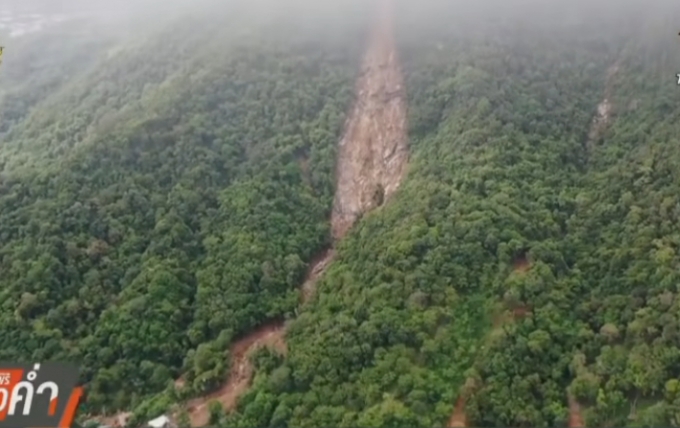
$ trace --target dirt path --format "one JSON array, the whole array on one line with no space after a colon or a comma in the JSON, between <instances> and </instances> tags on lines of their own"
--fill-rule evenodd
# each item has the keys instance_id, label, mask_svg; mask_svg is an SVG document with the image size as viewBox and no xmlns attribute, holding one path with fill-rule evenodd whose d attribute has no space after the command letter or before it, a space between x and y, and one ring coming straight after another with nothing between
<instances>
[{"instance_id":1,"label":"dirt path","mask_svg":"<svg viewBox=\"0 0 680 428\"><path fill-rule=\"evenodd\" d=\"M192 427L201 427L207 425L210 417L209 406L211 401L218 401L228 413L235 408L239 398L249 387L254 371L249 359L251 353L264 346L275 350L284 355L288 352L285 340L285 323L281 321L274 321L266 324L233 343L230 349L232 369L226 382L220 389L207 395L190 400L185 406L191 422ZM316 281L323 273L335 254L334 249L327 249L318 255L312 262L302 287L302 303L306 303L313 294Z\"/></svg>"},{"instance_id":2,"label":"dirt path","mask_svg":"<svg viewBox=\"0 0 680 428\"><path fill-rule=\"evenodd\" d=\"M373 29L362 64L361 72L356 85L356 100L345 124L345 132L340 142L336 170L336 190L331 219L332 234L334 241L341 239L363 213L384 203L397 189L404 175L408 158L406 116L406 104L403 91L403 80L396 51L392 28L393 22L392 0L381 0L377 23ZM193 427L205 426L209 420L209 402L216 400L228 411L233 410L239 398L248 388L254 371L248 357L254 350L262 346L269 346L283 353L287 352L285 341L285 327L283 323L270 323L235 342L231 347L232 369L227 381L218 391L190 401L186 406ZM315 293L315 285L335 256L335 250L331 248L324 251L314 258L302 287L301 300L304 305Z\"/></svg>"}]
</instances>

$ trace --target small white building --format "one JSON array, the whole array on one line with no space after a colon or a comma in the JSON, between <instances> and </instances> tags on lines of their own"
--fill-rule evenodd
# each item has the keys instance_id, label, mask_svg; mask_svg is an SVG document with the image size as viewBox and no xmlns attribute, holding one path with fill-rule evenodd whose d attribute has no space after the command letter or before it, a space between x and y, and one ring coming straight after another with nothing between
<instances>
[{"instance_id":1,"label":"small white building","mask_svg":"<svg viewBox=\"0 0 680 428\"><path fill-rule=\"evenodd\" d=\"M174 426L172 422L168 416L164 415L161 416L152 420L147 423L148 426L152 428L174 428Z\"/></svg>"}]
</instances>

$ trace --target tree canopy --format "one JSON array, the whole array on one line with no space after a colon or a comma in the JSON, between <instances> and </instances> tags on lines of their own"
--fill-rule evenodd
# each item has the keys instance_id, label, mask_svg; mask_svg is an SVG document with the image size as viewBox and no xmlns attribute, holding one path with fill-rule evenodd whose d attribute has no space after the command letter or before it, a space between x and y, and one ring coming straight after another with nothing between
<instances>
[{"instance_id":1,"label":"tree canopy","mask_svg":"<svg viewBox=\"0 0 680 428\"><path fill-rule=\"evenodd\" d=\"M135 409L137 415L157 416L182 400L217 388L230 368L229 347L233 340L272 319L293 318L287 331L287 356L262 348L252 356L257 373L233 414L211 405L211 422L227 427L443 427L460 395L466 396L466 416L473 426L565 426L570 396L580 404L588 426L678 426L680 422L679 273L680 147L675 143L680 113L675 75L680 70L674 26L678 8L631 8L613 13L564 7L526 23L526 9L457 9L443 4L424 13L414 2L397 1L396 31L409 103L410 167L398 192L388 202L363 217L337 246L336 258L320 280L314 299L300 308L299 288L312 259L329 244L336 150L351 103L372 7L356 0L330 8L297 1L265 12L254 3L230 3L124 38L112 31L85 38L78 31L42 33L21 40L5 53L0 82L0 360L65 360L80 363L87 394L83 414ZM180 377L188 388L177 394L173 382ZM63 34L57 56L54 34Z\"/></svg>"}]
</instances>

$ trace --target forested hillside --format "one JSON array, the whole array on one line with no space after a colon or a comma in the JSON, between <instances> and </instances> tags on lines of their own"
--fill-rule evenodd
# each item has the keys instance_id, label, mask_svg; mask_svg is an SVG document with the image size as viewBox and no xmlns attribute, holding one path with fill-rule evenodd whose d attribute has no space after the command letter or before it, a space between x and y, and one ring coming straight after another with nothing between
<instances>
[{"instance_id":1,"label":"forested hillside","mask_svg":"<svg viewBox=\"0 0 680 428\"><path fill-rule=\"evenodd\" d=\"M88 68L96 58L98 52L104 50L110 41L109 35L98 33L85 33L94 37L83 37L83 27L68 32L63 26L23 39L18 39L4 50L3 57L4 62L0 76L0 132L6 132L12 126L24 119L34 105L51 94L82 68Z\"/></svg>"},{"instance_id":2,"label":"forested hillside","mask_svg":"<svg viewBox=\"0 0 680 428\"><path fill-rule=\"evenodd\" d=\"M680 118L678 4L568 4L550 7L535 1L503 4L396 0L395 32L408 106L410 166L399 188L388 202L378 201L334 246L334 259L322 275L309 302L299 306L299 289L314 259L331 244L331 210L336 186L338 147L349 112L368 112L374 129L389 128L379 102L353 108L353 101L393 94L362 92L360 66L374 17L370 1L325 5L301 1L206 3L183 18L148 28L127 27L124 38L115 26L86 38L72 26L17 41L0 68L0 360L67 360L81 364L87 395L81 413L97 414L136 410L133 422L179 410L177 404L220 387L231 368L230 344L271 320L287 319L285 355L260 347L249 355L256 369L252 384L229 415L212 406L212 423L227 427L342 427L567 426L569 419L584 418L586 426L680 426L679 222ZM369 160L356 169L370 178ZM369 145L375 134L355 133Z\"/></svg>"},{"instance_id":3,"label":"forested hillside","mask_svg":"<svg viewBox=\"0 0 680 428\"><path fill-rule=\"evenodd\" d=\"M82 48L96 60L69 80L60 69L41 67L55 75L34 77L50 85L51 91L16 87L27 95L25 106L15 104L10 94L3 96L3 126L9 131L2 137L0 153L4 166L0 195L0 281L3 309L0 322L0 360L69 360L81 363L88 388L85 410L131 408L146 394L161 391L181 373L196 391L203 391L221 380L229 361L222 352L234 336L296 308L299 282L312 255L328 242L334 148L348 107L364 28L359 20L344 19L341 33L324 12L296 16L296 9L275 8L265 17L242 3L205 10L142 39L121 42L109 51ZM35 60L15 55L1 65L7 79L16 79L23 67L35 67ZM357 31L346 31L353 22Z\"/></svg>"},{"instance_id":4,"label":"forested hillside","mask_svg":"<svg viewBox=\"0 0 680 428\"><path fill-rule=\"evenodd\" d=\"M470 426L565 426L569 416L568 396L579 402L587 426L675 426L678 355L675 318L678 223L675 187L678 157L673 131L678 112L673 69L679 65L673 22L671 10L628 9L621 16L603 9L574 14L572 22L563 23L564 9L519 27L516 22L528 11L494 15L489 11L469 11L488 18L485 26L442 5L428 25L412 28L422 20L415 5L402 4L401 38L411 115L412 168L401 191L390 204L365 218L339 247L337 259L319 285L319 298L291 325L287 357L279 361L258 356L260 370L252 391L243 398L239 412L226 420L224 426L393 426L441 426L447 423L458 396L466 397L465 413ZM593 135L593 119L604 97L611 97L612 117Z\"/></svg>"}]
</instances>

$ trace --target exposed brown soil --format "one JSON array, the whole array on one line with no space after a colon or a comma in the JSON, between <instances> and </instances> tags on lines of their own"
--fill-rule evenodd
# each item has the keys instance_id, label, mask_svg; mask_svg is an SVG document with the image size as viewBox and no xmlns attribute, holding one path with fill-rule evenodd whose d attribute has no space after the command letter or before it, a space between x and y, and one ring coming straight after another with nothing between
<instances>
[{"instance_id":1,"label":"exposed brown soil","mask_svg":"<svg viewBox=\"0 0 680 428\"><path fill-rule=\"evenodd\" d=\"M360 215L381 204L395 192L405 172L408 158L407 150L406 105L403 92L403 81L392 32L393 21L391 0L381 0L378 22L373 29L363 61L360 76L356 85L356 100L345 125L345 133L340 142L336 171L336 191L331 218L332 233L334 241L341 239L349 230ZM186 406L193 427L205 426L209 420L209 403L215 399L228 411L235 409L238 398L248 389L253 373L253 368L247 356L260 346L269 346L283 353L287 351L285 341L285 326L281 323L269 323L232 344L232 370L226 383L218 391L190 401ZM302 287L302 303L306 302L314 295L316 283L335 256L335 250L331 248L324 251L314 258ZM376 193L380 194L379 202L375 199Z\"/></svg>"},{"instance_id":2,"label":"exposed brown soil","mask_svg":"<svg viewBox=\"0 0 680 428\"><path fill-rule=\"evenodd\" d=\"M408 158L406 101L404 95L403 79L392 30L392 4L390 0L382 0L380 18L373 29L369 45L363 60L361 73L356 85L357 99L345 125L345 134L339 144L339 156L336 172L336 189L332 219L333 237L337 239L342 237L361 214L379 205L393 194L398 187L405 172ZM381 196L376 200L376 193Z\"/></svg>"},{"instance_id":3,"label":"exposed brown soil","mask_svg":"<svg viewBox=\"0 0 680 428\"><path fill-rule=\"evenodd\" d=\"M526 307L524 306L515 307L512 311L513 320L519 320L531 315L532 314L530 310Z\"/></svg>"},{"instance_id":4,"label":"exposed brown soil","mask_svg":"<svg viewBox=\"0 0 680 428\"><path fill-rule=\"evenodd\" d=\"M287 353L287 348L283 338L284 322L269 324L261 327L234 343L231 348L232 367L227 382L218 390L205 396L189 401L186 406L193 428L208 425L210 415L209 410L209 403L214 400L220 402L226 411L231 411L235 406L240 395L247 390L253 374L253 368L248 358L251 352L263 346L269 347L283 354Z\"/></svg>"},{"instance_id":5,"label":"exposed brown soil","mask_svg":"<svg viewBox=\"0 0 680 428\"><path fill-rule=\"evenodd\" d=\"M314 295L316 282L325 271L328 266L335 256L335 249L329 248L318 255L312 260L311 267L305 280L302 286L302 291L301 295L302 303L306 303Z\"/></svg>"},{"instance_id":6,"label":"exposed brown soil","mask_svg":"<svg viewBox=\"0 0 680 428\"><path fill-rule=\"evenodd\" d=\"M569 422L568 426L571 428L585 428L585 421L582 415L581 411L581 407L577 401L572 397L570 395L568 399L569 403Z\"/></svg>"},{"instance_id":7,"label":"exposed brown soil","mask_svg":"<svg viewBox=\"0 0 680 428\"><path fill-rule=\"evenodd\" d=\"M452 428L460 428L467 427L467 421L465 411L465 398L462 394L458 399L453 413L450 418L447 427Z\"/></svg>"},{"instance_id":8,"label":"exposed brown soil","mask_svg":"<svg viewBox=\"0 0 680 428\"><path fill-rule=\"evenodd\" d=\"M256 350L263 346L269 347L284 355L288 352L285 340L285 324L279 320L266 324L233 343L231 347L231 369L227 381L220 389L209 394L189 401L184 406L189 416L192 427L201 427L208 424L210 416L209 408L210 402L215 401L220 402L226 411L232 411L236 406L239 397L246 392L250 385L254 371L249 356ZM315 283L325 270L335 254L334 249L327 249L313 259L302 287L302 300L304 304L313 295ZM178 379L175 383L176 387L181 387L184 383L182 379Z\"/></svg>"},{"instance_id":9,"label":"exposed brown soil","mask_svg":"<svg viewBox=\"0 0 680 428\"><path fill-rule=\"evenodd\" d=\"M515 272L522 273L526 273L531 268L531 264L530 263L526 257L519 257L513 261L513 271Z\"/></svg>"},{"instance_id":10,"label":"exposed brown soil","mask_svg":"<svg viewBox=\"0 0 680 428\"><path fill-rule=\"evenodd\" d=\"M112 427L113 428L121 428L126 426L128 420L132 414L129 412L120 412L111 416L101 417L97 417L91 420L97 421L99 424Z\"/></svg>"},{"instance_id":11,"label":"exposed brown soil","mask_svg":"<svg viewBox=\"0 0 680 428\"><path fill-rule=\"evenodd\" d=\"M234 409L240 396L248 389L254 371L249 358L251 353L263 346L269 347L284 355L287 351L285 340L285 324L280 321L273 321L255 330L233 343L230 349L231 359L231 369L226 383L218 390L204 396L193 399L184 405L193 427L203 427L209 422L209 405L211 401L219 401L227 412ZM314 258L302 287L302 303L306 302L313 295L314 285L334 256L335 252L333 249L327 249ZM184 387L184 381L181 377L175 383L176 388Z\"/></svg>"}]
</instances>

